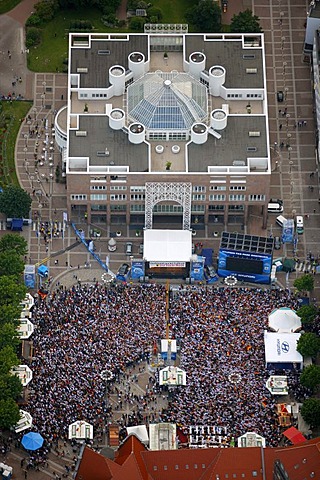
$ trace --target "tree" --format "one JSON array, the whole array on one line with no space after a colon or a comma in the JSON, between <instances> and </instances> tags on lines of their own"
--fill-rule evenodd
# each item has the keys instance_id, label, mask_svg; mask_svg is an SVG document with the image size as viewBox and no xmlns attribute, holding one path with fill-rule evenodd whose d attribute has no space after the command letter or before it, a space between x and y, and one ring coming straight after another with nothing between
<instances>
[{"instance_id":1,"label":"tree","mask_svg":"<svg viewBox=\"0 0 320 480\"><path fill-rule=\"evenodd\" d=\"M19 187L12 185L8 185L3 191L0 195L0 212L4 213L7 217L12 218L28 218L32 201L31 197L26 191Z\"/></svg>"},{"instance_id":2,"label":"tree","mask_svg":"<svg viewBox=\"0 0 320 480\"><path fill-rule=\"evenodd\" d=\"M152 23L159 23L162 21L163 15L161 9L160 9L156 7L152 6L153 7L148 8L147 13L149 18L155 18L156 20L157 21Z\"/></svg>"},{"instance_id":3,"label":"tree","mask_svg":"<svg viewBox=\"0 0 320 480\"><path fill-rule=\"evenodd\" d=\"M12 368L13 367L19 364L19 360L17 356L13 347L9 345L6 346L0 350L0 375L4 374L8 374Z\"/></svg>"},{"instance_id":4,"label":"tree","mask_svg":"<svg viewBox=\"0 0 320 480\"><path fill-rule=\"evenodd\" d=\"M190 24L193 30L199 32L221 32L221 9L219 5L211 0L201 0L198 4L187 10L185 14L186 21Z\"/></svg>"},{"instance_id":5,"label":"tree","mask_svg":"<svg viewBox=\"0 0 320 480\"><path fill-rule=\"evenodd\" d=\"M146 23L146 19L142 17L138 17L134 16L130 18L130 27L132 31L138 31L136 32L143 31L144 24Z\"/></svg>"},{"instance_id":6,"label":"tree","mask_svg":"<svg viewBox=\"0 0 320 480\"><path fill-rule=\"evenodd\" d=\"M299 291L305 291L309 292L309 291L313 290L314 286L314 279L313 275L309 274L306 274L296 279L293 284L295 288Z\"/></svg>"},{"instance_id":7,"label":"tree","mask_svg":"<svg viewBox=\"0 0 320 480\"><path fill-rule=\"evenodd\" d=\"M2 325L0 324L1 328L0 343L0 351L2 350L1 349L8 345L13 347L15 349L17 348L20 342L20 340L17 334L16 326L12 323L5 323Z\"/></svg>"},{"instance_id":8,"label":"tree","mask_svg":"<svg viewBox=\"0 0 320 480\"><path fill-rule=\"evenodd\" d=\"M0 279L0 319L2 316L2 305L15 306L19 306L20 302L25 298L27 292L27 288L22 284L17 282L16 278L11 276L2 276Z\"/></svg>"},{"instance_id":9,"label":"tree","mask_svg":"<svg viewBox=\"0 0 320 480\"><path fill-rule=\"evenodd\" d=\"M8 252L0 252L0 276L7 275L19 276L23 274L24 268L24 263L20 256L13 250L9 250Z\"/></svg>"},{"instance_id":10,"label":"tree","mask_svg":"<svg viewBox=\"0 0 320 480\"><path fill-rule=\"evenodd\" d=\"M0 429L8 429L12 427L17 424L20 419L20 415L19 408L15 401L11 398L7 398L9 399L0 400Z\"/></svg>"},{"instance_id":11,"label":"tree","mask_svg":"<svg viewBox=\"0 0 320 480\"><path fill-rule=\"evenodd\" d=\"M21 236L17 234L7 234L0 238L0 252L5 252L9 250L15 250L16 253L22 256L26 255L28 251L27 241Z\"/></svg>"},{"instance_id":12,"label":"tree","mask_svg":"<svg viewBox=\"0 0 320 480\"><path fill-rule=\"evenodd\" d=\"M236 33L258 33L262 32L260 25L260 18L252 13L251 9L248 9L242 12L241 11L238 15L234 15L231 20L230 28L231 32Z\"/></svg>"},{"instance_id":13,"label":"tree","mask_svg":"<svg viewBox=\"0 0 320 480\"><path fill-rule=\"evenodd\" d=\"M297 310L297 314L300 316L302 324L309 324L313 322L316 317L318 313L316 306L312 305L303 305L302 307Z\"/></svg>"},{"instance_id":14,"label":"tree","mask_svg":"<svg viewBox=\"0 0 320 480\"><path fill-rule=\"evenodd\" d=\"M21 382L18 376L10 374L1 375L0 380L0 400L4 400L10 398L14 399L15 400L21 395L23 387Z\"/></svg>"},{"instance_id":15,"label":"tree","mask_svg":"<svg viewBox=\"0 0 320 480\"><path fill-rule=\"evenodd\" d=\"M307 366L303 371L300 377L300 383L304 386L312 390L313 391L317 389L320 384L320 366L311 364L313 365L311 365Z\"/></svg>"},{"instance_id":16,"label":"tree","mask_svg":"<svg viewBox=\"0 0 320 480\"><path fill-rule=\"evenodd\" d=\"M320 337L318 336L314 333L309 332L301 335L297 343L297 351L303 356L309 356L315 358L320 350Z\"/></svg>"},{"instance_id":17,"label":"tree","mask_svg":"<svg viewBox=\"0 0 320 480\"><path fill-rule=\"evenodd\" d=\"M0 325L1 329L4 324L13 324L16 328L19 324L20 322L21 306L17 305L1 305L0 312Z\"/></svg>"},{"instance_id":18,"label":"tree","mask_svg":"<svg viewBox=\"0 0 320 480\"><path fill-rule=\"evenodd\" d=\"M320 399L316 398L308 398L303 404L301 408L301 414L304 420L313 428L320 426Z\"/></svg>"}]
</instances>

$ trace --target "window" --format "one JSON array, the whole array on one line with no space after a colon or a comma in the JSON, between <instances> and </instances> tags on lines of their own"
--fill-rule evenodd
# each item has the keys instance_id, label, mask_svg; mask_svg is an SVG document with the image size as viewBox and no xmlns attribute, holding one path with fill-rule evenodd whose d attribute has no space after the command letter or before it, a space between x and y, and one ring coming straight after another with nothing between
<instances>
[{"instance_id":1,"label":"window","mask_svg":"<svg viewBox=\"0 0 320 480\"><path fill-rule=\"evenodd\" d=\"M91 204L91 211L106 211L106 204L101 205L101 204L99 205L95 204Z\"/></svg>"},{"instance_id":2,"label":"window","mask_svg":"<svg viewBox=\"0 0 320 480\"><path fill-rule=\"evenodd\" d=\"M130 205L130 212L134 213L137 212L144 212L145 210L145 205L143 204L144 205L138 204L139 205L135 204L132 204L134 205Z\"/></svg>"},{"instance_id":3,"label":"window","mask_svg":"<svg viewBox=\"0 0 320 480\"><path fill-rule=\"evenodd\" d=\"M226 186L222 185L217 185L213 186L210 186L210 190L213 191L224 191L226 190Z\"/></svg>"},{"instance_id":4,"label":"window","mask_svg":"<svg viewBox=\"0 0 320 480\"><path fill-rule=\"evenodd\" d=\"M94 200L92 201L99 200L107 200L107 195L105 194L91 194L90 196L90 200Z\"/></svg>"},{"instance_id":5,"label":"window","mask_svg":"<svg viewBox=\"0 0 320 480\"><path fill-rule=\"evenodd\" d=\"M124 191L128 189L126 188L128 187L124 186L118 185L120 186L110 186L110 191Z\"/></svg>"},{"instance_id":6,"label":"window","mask_svg":"<svg viewBox=\"0 0 320 480\"><path fill-rule=\"evenodd\" d=\"M209 195L209 200L212 201L225 201L226 199L226 195L222 194L213 194Z\"/></svg>"},{"instance_id":7,"label":"window","mask_svg":"<svg viewBox=\"0 0 320 480\"><path fill-rule=\"evenodd\" d=\"M193 194L192 199L194 201L205 201L206 197L205 195L201 194Z\"/></svg>"},{"instance_id":8,"label":"window","mask_svg":"<svg viewBox=\"0 0 320 480\"><path fill-rule=\"evenodd\" d=\"M70 197L71 200L79 201L80 200L87 200L87 195L85 194L71 194Z\"/></svg>"},{"instance_id":9,"label":"window","mask_svg":"<svg viewBox=\"0 0 320 480\"><path fill-rule=\"evenodd\" d=\"M229 190L234 191L240 191L238 190L242 191L240 190L244 191L246 190L246 186L242 185L233 185L229 187Z\"/></svg>"},{"instance_id":10,"label":"window","mask_svg":"<svg viewBox=\"0 0 320 480\"><path fill-rule=\"evenodd\" d=\"M249 201L265 201L265 195L261 194L253 194L249 195Z\"/></svg>"},{"instance_id":11,"label":"window","mask_svg":"<svg viewBox=\"0 0 320 480\"><path fill-rule=\"evenodd\" d=\"M214 205L209 205L208 209L210 213L210 211L215 211L220 210L220 211L225 209L225 207L226 206L222 205L212 204Z\"/></svg>"},{"instance_id":12,"label":"window","mask_svg":"<svg viewBox=\"0 0 320 480\"><path fill-rule=\"evenodd\" d=\"M119 211L126 212L126 205L110 205L110 208L111 212L115 212L116 211L121 212Z\"/></svg>"},{"instance_id":13,"label":"window","mask_svg":"<svg viewBox=\"0 0 320 480\"><path fill-rule=\"evenodd\" d=\"M145 194L131 194L130 196L130 200L133 201L140 201L145 200Z\"/></svg>"},{"instance_id":14,"label":"window","mask_svg":"<svg viewBox=\"0 0 320 480\"><path fill-rule=\"evenodd\" d=\"M204 186L193 186L193 192L204 192L206 191L206 187Z\"/></svg>"},{"instance_id":15,"label":"window","mask_svg":"<svg viewBox=\"0 0 320 480\"><path fill-rule=\"evenodd\" d=\"M125 194L110 194L110 200L113 201L123 201L127 199L127 195Z\"/></svg>"},{"instance_id":16,"label":"window","mask_svg":"<svg viewBox=\"0 0 320 480\"><path fill-rule=\"evenodd\" d=\"M91 187L90 185L90 190L106 190L106 186L104 185L92 185Z\"/></svg>"},{"instance_id":17,"label":"window","mask_svg":"<svg viewBox=\"0 0 320 480\"><path fill-rule=\"evenodd\" d=\"M230 194L229 197L229 201L245 201L246 199L246 195L240 194Z\"/></svg>"},{"instance_id":18,"label":"window","mask_svg":"<svg viewBox=\"0 0 320 480\"><path fill-rule=\"evenodd\" d=\"M193 213L198 212L204 212L205 210L205 205L201 204L197 205L198 204L192 204L191 209Z\"/></svg>"},{"instance_id":19,"label":"window","mask_svg":"<svg viewBox=\"0 0 320 480\"><path fill-rule=\"evenodd\" d=\"M228 208L229 211L242 211L244 210L244 206L242 205L229 205Z\"/></svg>"},{"instance_id":20,"label":"window","mask_svg":"<svg viewBox=\"0 0 320 480\"><path fill-rule=\"evenodd\" d=\"M145 186L131 186L130 188L130 192L144 192L145 190Z\"/></svg>"}]
</instances>

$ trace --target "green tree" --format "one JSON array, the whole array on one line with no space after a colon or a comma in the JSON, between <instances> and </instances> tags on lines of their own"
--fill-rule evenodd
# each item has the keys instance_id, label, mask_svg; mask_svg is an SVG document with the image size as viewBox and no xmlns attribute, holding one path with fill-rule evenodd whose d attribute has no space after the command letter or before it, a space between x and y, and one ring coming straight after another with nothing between
<instances>
[{"instance_id":1,"label":"green tree","mask_svg":"<svg viewBox=\"0 0 320 480\"><path fill-rule=\"evenodd\" d=\"M185 16L186 20L190 25L194 31L199 32L221 32L221 9L219 5L211 0L201 0L198 4L189 9L185 12Z\"/></svg>"},{"instance_id":2,"label":"green tree","mask_svg":"<svg viewBox=\"0 0 320 480\"><path fill-rule=\"evenodd\" d=\"M5 323L2 325L0 324L1 328L0 343L0 350L6 346L8 345L13 347L15 349L17 348L21 341L20 340L17 333L16 326L12 323Z\"/></svg>"},{"instance_id":3,"label":"green tree","mask_svg":"<svg viewBox=\"0 0 320 480\"><path fill-rule=\"evenodd\" d=\"M303 404L301 408L301 414L304 420L313 428L320 426L320 399L316 398L308 398Z\"/></svg>"},{"instance_id":4,"label":"green tree","mask_svg":"<svg viewBox=\"0 0 320 480\"><path fill-rule=\"evenodd\" d=\"M314 279L313 275L309 274L306 274L296 279L293 284L295 288L299 291L305 291L310 292L314 287Z\"/></svg>"},{"instance_id":5,"label":"green tree","mask_svg":"<svg viewBox=\"0 0 320 480\"><path fill-rule=\"evenodd\" d=\"M312 305L303 305L302 307L297 310L297 314L300 316L302 324L309 324L313 322L316 317L318 313L316 306Z\"/></svg>"},{"instance_id":6,"label":"green tree","mask_svg":"<svg viewBox=\"0 0 320 480\"><path fill-rule=\"evenodd\" d=\"M16 253L22 256L26 255L28 251L27 241L21 236L17 234L12 233L4 235L1 239L0 237L0 252L5 252L9 250L15 250Z\"/></svg>"},{"instance_id":7,"label":"green tree","mask_svg":"<svg viewBox=\"0 0 320 480\"><path fill-rule=\"evenodd\" d=\"M4 275L8 275L19 276L23 274L24 268L24 263L20 256L13 250L9 250L8 252L0 252L0 276Z\"/></svg>"},{"instance_id":8,"label":"green tree","mask_svg":"<svg viewBox=\"0 0 320 480\"><path fill-rule=\"evenodd\" d=\"M315 358L320 350L320 337L318 336L314 333L309 332L301 335L297 343L297 351L303 356L309 356Z\"/></svg>"},{"instance_id":9,"label":"green tree","mask_svg":"<svg viewBox=\"0 0 320 480\"><path fill-rule=\"evenodd\" d=\"M0 429L8 429L12 427L17 424L20 419L20 415L19 408L15 401L11 398L0 400Z\"/></svg>"},{"instance_id":10,"label":"green tree","mask_svg":"<svg viewBox=\"0 0 320 480\"><path fill-rule=\"evenodd\" d=\"M59 4L57 0L44 0L46 1L41 1L35 4L34 8L37 16L42 20L45 22L48 22L53 19L55 14L58 10L59 8Z\"/></svg>"},{"instance_id":11,"label":"green tree","mask_svg":"<svg viewBox=\"0 0 320 480\"><path fill-rule=\"evenodd\" d=\"M146 19L142 17L136 17L134 16L130 18L130 28L132 31L139 32L143 31L144 24L146 23Z\"/></svg>"},{"instance_id":12,"label":"green tree","mask_svg":"<svg viewBox=\"0 0 320 480\"><path fill-rule=\"evenodd\" d=\"M2 315L2 306L6 305L11 306L19 306L20 302L26 297L27 289L22 283L18 283L15 277L9 276L2 276L0 279L0 319Z\"/></svg>"},{"instance_id":13,"label":"green tree","mask_svg":"<svg viewBox=\"0 0 320 480\"><path fill-rule=\"evenodd\" d=\"M151 20L151 18L155 18L156 20L157 21L152 23L159 23L162 21L163 15L161 9L153 6L147 9L147 11L148 16Z\"/></svg>"},{"instance_id":14,"label":"green tree","mask_svg":"<svg viewBox=\"0 0 320 480\"><path fill-rule=\"evenodd\" d=\"M1 305L0 312L0 325L1 329L5 324L10 324L14 325L15 329L19 324L20 322L21 306L17 305Z\"/></svg>"},{"instance_id":15,"label":"green tree","mask_svg":"<svg viewBox=\"0 0 320 480\"><path fill-rule=\"evenodd\" d=\"M19 377L10 373L9 374L1 375L0 378L0 400L4 400L8 398L11 398L15 400L21 395L23 387Z\"/></svg>"},{"instance_id":16,"label":"green tree","mask_svg":"<svg viewBox=\"0 0 320 480\"><path fill-rule=\"evenodd\" d=\"M8 185L3 191L0 195L0 212L4 213L7 217L12 218L28 218L31 206L32 200L30 196L26 191L19 187L12 185Z\"/></svg>"},{"instance_id":17,"label":"green tree","mask_svg":"<svg viewBox=\"0 0 320 480\"><path fill-rule=\"evenodd\" d=\"M198 4L193 7L188 9L185 14L186 21L187 21L195 32L221 32L221 9L219 5L211 0L200 0Z\"/></svg>"},{"instance_id":18,"label":"green tree","mask_svg":"<svg viewBox=\"0 0 320 480\"><path fill-rule=\"evenodd\" d=\"M7 345L0 350L0 376L3 374L8 374L13 366L15 366L19 364L19 360L15 352L15 350L11 345Z\"/></svg>"},{"instance_id":19,"label":"green tree","mask_svg":"<svg viewBox=\"0 0 320 480\"><path fill-rule=\"evenodd\" d=\"M317 389L320 384L320 366L316 365L310 365L305 368L301 374L300 379L300 383L304 386L314 391Z\"/></svg>"},{"instance_id":20,"label":"green tree","mask_svg":"<svg viewBox=\"0 0 320 480\"><path fill-rule=\"evenodd\" d=\"M26 37L26 46L29 48L40 44L41 40L41 31L39 28L33 27L29 27L27 28ZM22 215L15 215L16 218L16 216L20 217Z\"/></svg>"},{"instance_id":21,"label":"green tree","mask_svg":"<svg viewBox=\"0 0 320 480\"><path fill-rule=\"evenodd\" d=\"M260 25L260 20L258 16L254 15L250 9L248 9L242 12L241 11L238 15L234 15L231 20L230 28L231 32L236 33L258 33L262 32Z\"/></svg>"}]
</instances>

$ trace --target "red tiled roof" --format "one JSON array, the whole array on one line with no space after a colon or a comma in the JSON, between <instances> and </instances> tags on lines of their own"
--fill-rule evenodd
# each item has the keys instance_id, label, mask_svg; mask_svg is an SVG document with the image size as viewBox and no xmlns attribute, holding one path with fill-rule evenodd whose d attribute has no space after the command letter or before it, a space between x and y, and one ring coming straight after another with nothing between
<instances>
[{"instance_id":1,"label":"red tiled roof","mask_svg":"<svg viewBox=\"0 0 320 480\"><path fill-rule=\"evenodd\" d=\"M220 448L198 449L186 449L166 451L148 451L135 435L130 435L120 447L115 462L107 459L86 447L77 476L78 480L82 474L82 480L200 480L211 480L231 478L263 479L262 471L265 467L265 479L273 479L274 462L280 459L291 480L298 480L309 478L320 480L320 437L298 445L283 448L279 447L275 448Z\"/></svg>"},{"instance_id":2,"label":"red tiled roof","mask_svg":"<svg viewBox=\"0 0 320 480\"><path fill-rule=\"evenodd\" d=\"M113 480L114 471L110 469L108 464L109 462L114 463L106 458L100 454L86 447L84 451L80 465L77 473L76 480Z\"/></svg>"}]
</instances>

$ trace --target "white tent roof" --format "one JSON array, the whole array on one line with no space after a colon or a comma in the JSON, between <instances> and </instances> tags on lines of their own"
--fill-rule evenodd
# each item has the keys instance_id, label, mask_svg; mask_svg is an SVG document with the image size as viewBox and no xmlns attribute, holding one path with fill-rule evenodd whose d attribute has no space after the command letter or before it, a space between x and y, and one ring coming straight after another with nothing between
<instances>
[{"instance_id":1,"label":"white tent roof","mask_svg":"<svg viewBox=\"0 0 320 480\"><path fill-rule=\"evenodd\" d=\"M294 363L303 364L303 358L301 354L296 350L297 344L301 334L299 333L276 333L264 331L265 357L266 363Z\"/></svg>"},{"instance_id":2,"label":"white tent roof","mask_svg":"<svg viewBox=\"0 0 320 480\"><path fill-rule=\"evenodd\" d=\"M161 339L161 352L168 352L168 340L166 339ZM177 351L177 346L175 338L170 341L171 347L171 352L176 353Z\"/></svg>"},{"instance_id":3,"label":"white tent roof","mask_svg":"<svg viewBox=\"0 0 320 480\"><path fill-rule=\"evenodd\" d=\"M144 231L144 258L150 262L189 262L192 254L192 232L188 230L158 230L148 229Z\"/></svg>"},{"instance_id":4,"label":"white tent roof","mask_svg":"<svg viewBox=\"0 0 320 480\"><path fill-rule=\"evenodd\" d=\"M137 426L127 427L126 426L127 433L128 435L133 434L134 434L139 438L142 443L144 443L148 444L149 442L149 438L147 429L145 425L135 425Z\"/></svg>"},{"instance_id":5,"label":"white tent roof","mask_svg":"<svg viewBox=\"0 0 320 480\"><path fill-rule=\"evenodd\" d=\"M280 332L286 333L293 332L301 328L301 320L294 310L286 307L281 307L283 308L276 309L272 311L268 318L269 322L269 327L276 331L282 333Z\"/></svg>"}]
</instances>

